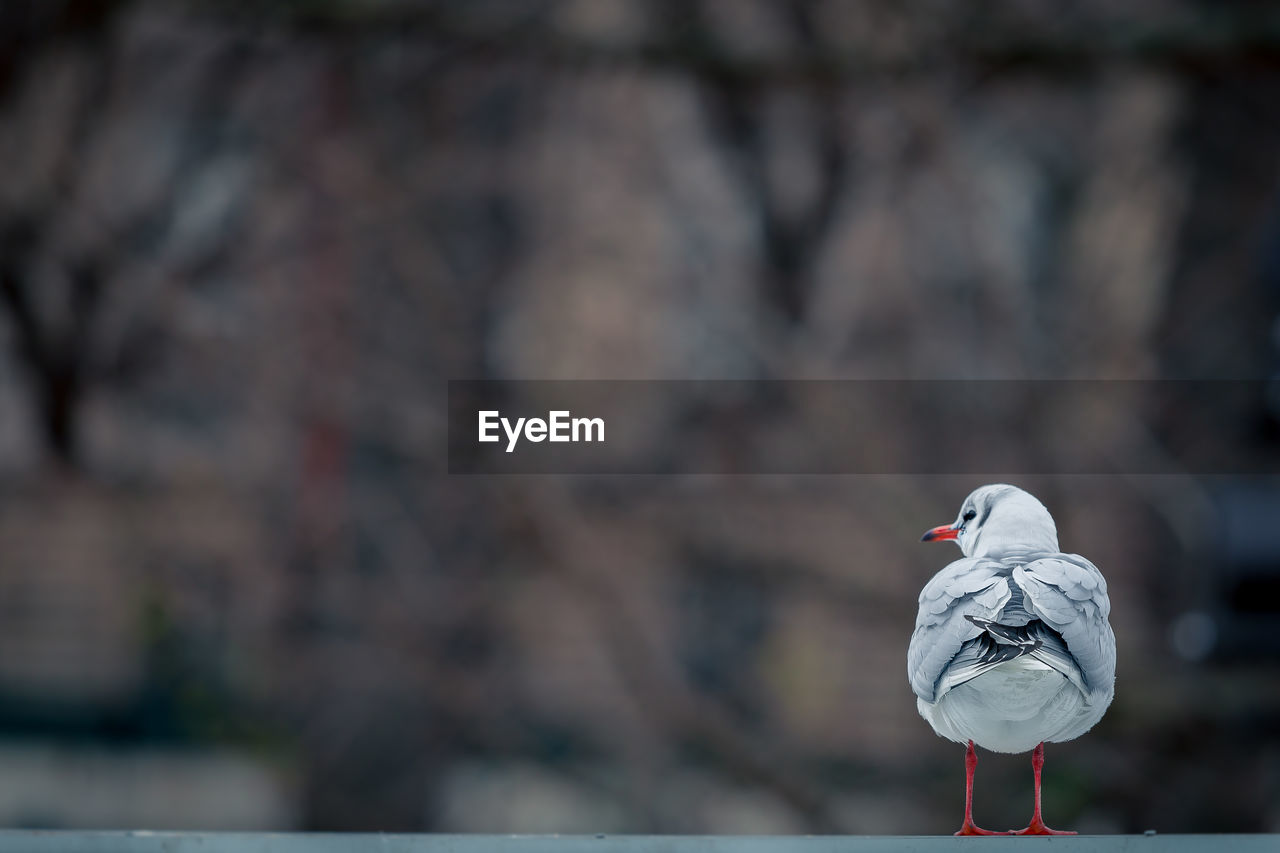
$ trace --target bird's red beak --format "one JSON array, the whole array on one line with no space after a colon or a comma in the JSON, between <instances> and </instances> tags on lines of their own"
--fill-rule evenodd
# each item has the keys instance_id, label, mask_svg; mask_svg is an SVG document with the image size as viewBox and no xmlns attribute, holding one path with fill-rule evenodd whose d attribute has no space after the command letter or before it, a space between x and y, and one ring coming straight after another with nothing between
<instances>
[{"instance_id":1,"label":"bird's red beak","mask_svg":"<svg viewBox=\"0 0 1280 853\"><path fill-rule=\"evenodd\" d=\"M959 528L949 525L941 525L927 531L922 537L921 542L956 540L959 532Z\"/></svg>"}]
</instances>

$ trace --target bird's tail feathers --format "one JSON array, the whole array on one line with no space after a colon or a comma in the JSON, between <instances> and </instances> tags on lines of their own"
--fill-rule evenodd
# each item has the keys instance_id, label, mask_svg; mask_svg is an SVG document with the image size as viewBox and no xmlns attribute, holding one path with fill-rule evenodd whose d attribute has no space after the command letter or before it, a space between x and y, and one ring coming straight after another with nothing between
<instances>
[{"instance_id":1,"label":"bird's tail feathers","mask_svg":"<svg viewBox=\"0 0 1280 853\"><path fill-rule=\"evenodd\" d=\"M985 632L977 638L980 644L974 662L978 667L966 673L970 679L1000 663L1028 655L1060 673L1087 694L1079 666L1069 651L1061 636L1038 619L1021 626L1011 626L966 614L965 618Z\"/></svg>"}]
</instances>

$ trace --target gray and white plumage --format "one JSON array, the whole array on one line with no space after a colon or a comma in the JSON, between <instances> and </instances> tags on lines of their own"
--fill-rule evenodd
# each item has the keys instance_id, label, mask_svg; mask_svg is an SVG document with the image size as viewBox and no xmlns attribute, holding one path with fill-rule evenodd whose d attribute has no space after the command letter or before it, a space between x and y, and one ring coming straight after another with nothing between
<instances>
[{"instance_id":1,"label":"gray and white plumage","mask_svg":"<svg viewBox=\"0 0 1280 853\"><path fill-rule=\"evenodd\" d=\"M930 531L926 538L954 538L965 556L935 574L920 594L918 614L908 653L908 673L920 713L940 736L962 743L969 741L996 752L1024 752L1044 741L1066 741L1085 733L1100 720L1113 698L1116 651L1114 636L1108 621L1110 606L1105 579L1086 558L1060 552L1053 518L1031 494L1008 484L982 486L967 497L955 524Z\"/></svg>"}]
</instances>

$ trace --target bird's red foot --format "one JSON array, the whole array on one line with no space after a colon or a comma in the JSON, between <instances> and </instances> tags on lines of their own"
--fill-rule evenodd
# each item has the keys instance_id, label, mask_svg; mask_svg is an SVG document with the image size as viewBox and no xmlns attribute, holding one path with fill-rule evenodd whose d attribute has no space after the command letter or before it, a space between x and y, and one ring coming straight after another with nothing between
<instances>
[{"instance_id":1,"label":"bird's red foot","mask_svg":"<svg viewBox=\"0 0 1280 853\"><path fill-rule=\"evenodd\" d=\"M985 836L1008 835L1008 832L986 830L976 826L972 821L966 819L960 830L954 833L955 836Z\"/></svg>"},{"instance_id":2,"label":"bird's red foot","mask_svg":"<svg viewBox=\"0 0 1280 853\"><path fill-rule=\"evenodd\" d=\"M1015 835L1076 835L1076 831L1067 831L1055 830L1048 827L1039 816L1035 816L1027 827L1021 830L1013 831L1008 834Z\"/></svg>"}]
</instances>

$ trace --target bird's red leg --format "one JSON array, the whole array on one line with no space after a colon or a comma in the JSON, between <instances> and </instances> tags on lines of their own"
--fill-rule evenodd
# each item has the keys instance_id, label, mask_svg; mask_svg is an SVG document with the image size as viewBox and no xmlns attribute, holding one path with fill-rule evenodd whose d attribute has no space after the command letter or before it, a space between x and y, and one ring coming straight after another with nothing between
<instances>
[{"instance_id":1,"label":"bird's red leg","mask_svg":"<svg viewBox=\"0 0 1280 853\"><path fill-rule=\"evenodd\" d=\"M1006 833L991 831L979 828L973 823L972 816L973 781L977 763L977 758L972 739L970 740L967 747L965 762L966 770L966 788L964 821L961 829L954 834L958 836L971 836L1002 835Z\"/></svg>"},{"instance_id":2,"label":"bird's red leg","mask_svg":"<svg viewBox=\"0 0 1280 853\"><path fill-rule=\"evenodd\" d=\"M1075 835L1075 831L1062 831L1050 829L1043 821L1041 807L1041 775L1044 762L1044 750L1043 743L1040 743L1033 752L1032 759L1034 776L1035 796L1034 812L1030 823L1025 829L1014 832L1015 835Z\"/></svg>"}]
</instances>

